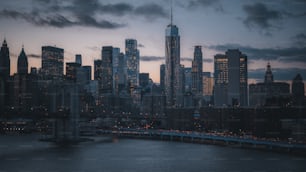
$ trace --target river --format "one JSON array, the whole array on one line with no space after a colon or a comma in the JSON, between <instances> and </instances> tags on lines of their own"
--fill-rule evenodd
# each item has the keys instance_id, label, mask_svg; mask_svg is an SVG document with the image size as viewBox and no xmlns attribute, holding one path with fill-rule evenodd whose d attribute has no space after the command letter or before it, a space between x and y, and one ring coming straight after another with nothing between
<instances>
[{"instance_id":1,"label":"river","mask_svg":"<svg viewBox=\"0 0 306 172\"><path fill-rule=\"evenodd\" d=\"M149 140L118 139L104 138L96 138L96 141L83 143L74 146L64 147L59 147L50 143L42 142L38 141L39 136L35 135L27 135L15 136L0 136L0 172L122 172L184 172L188 171L203 172L235 171L240 172L244 171L265 172L272 171L295 172L306 171L306 157L301 157L292 155L261 151L209 145Z\"/></svg>"}]
</instances>

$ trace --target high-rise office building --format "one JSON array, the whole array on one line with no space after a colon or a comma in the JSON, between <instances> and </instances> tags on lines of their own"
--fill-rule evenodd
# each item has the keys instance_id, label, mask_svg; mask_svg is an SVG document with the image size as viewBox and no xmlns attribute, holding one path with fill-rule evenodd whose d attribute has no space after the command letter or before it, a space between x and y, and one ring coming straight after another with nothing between
<instances>
[{"instance_id":1,"label":"high-rise office building","mask_svg":"<svg viewBox=\"0 0 306 172\"><path fill-rule=\"evenodd\" d=\"M69 81L70 80L76 81L77 77L77 71L79 67L80 69L81 65L79 63L73 62L69 62L67 63L66 64L66 77Z\"/></svg>"},{"instance_id":2,"label":"high-rise office building","mask_svg":"<svg viewBox=\"0 0 306 172\"><path fill-rule=\"evenodd\" d=\"M82 55L80 54L76 54L75 57L75 62L81 65L79 66L82 66Z\"/></svg>"},{"instance_id":3,"label":"high-rise office building","mask_svg":"<svg viewBox=\"0 0 306 172\"><path fill-rule=\"evenodd\" d=\"M116 71L116 73L112 74L115 76L113 77L116 81L115 89L116 93L120 93L122 91L126 91L126 76L127 76L125 56L123 53L120 53L117 57L118 63Z\"/></svg>"},{"instance_id":4,"label":"high-rise office building","mask_svg":"<svg viewBox=\"0 0 306 172\"><path fill-rule=\"evenodd\" d=\"M203 94L203 74L202 76L203 68L203 60L201 46L195 46L194 51L194 58L192 62L192 94L193 92L194 96L201 97Z\"/></svg>"},{"instance_id":5,"label":"high-rise office building","mask_svg":"<svg viewBox=\"0 0 306 172\"><path fill-rule=\"evenodd\" d=\"M26 55L24 51L24 49L23 47L19 56L18 55L17 69L17 73L21 75L28 74L28 60Z\"/></svg>"},{"instance_id":6,"label":"high-rise office building","mask_svg":"<svg viewBox=\"0 0 306 172\"><path fill-rule=\"evenodd\" d=\"M50 46L43 46L42 49L42 71L44 75L57 77L61 77L63 76L64 60L64 49L59 48Z\"/></svg>"},{"instance_id":7,"label":"high-rise office building","mask_svg":"<svg viewBox=\"0 0 306 172\"><path fill-rule=\"evenodd\" d=\"M192 86L192 68L190 67L186 67L184 70L185 75L185 79L184 84L185 82L185 89L184 87L185 93L190 92L191 92Z\"/></svg>"},{"instance_id":8,"label":"high-rise office building","mask_svg":"<svg viewBox=\"0 0 306 172\"><path fill-rule=\"evenodd\" d=\"M6 40L4 40L0 51L0 112L5 106L9 105L9 101L8 103L9 97L9 87L10 69L10 59L9 48L8 48Z\"/></svg>"},{"instance_id":9,"label":"high-rise office building","mask_svg":"<svg viewBox=\"0 0 306 172\"><path fill-rule=\"evenodd\" d=\"M112 86L112 92L118 94L119 92L119 88L118 90L119 84L119 62L120 52L120 48L113 47L115 48L113 48L112 57L112 83L113 81Z\"/></svg>"},{"instance_id":10,"label":"high-rise office building","mask_svg":"<svg viewBox=\"0 0 306 172\"><path fill-rule=\"evenodd\" d=\"M214 88L214 105L217 106L227 105L227 94L228 76L228 60L226 56L222 54L218 54L214 56L214 83L215 81Z\"/></svg>"},{"instance_id":11,"label":"high-rise office building","mask_svg":"<svg viewBox=\"0 0 306 172\"><path fill-rule=\"evenodd\" d=\"M8 48L6 40L4 40L2 46L1 45L0 56L0 74L1 78L6 79L8 79L10 75L10 59L9 48Z\"/></svg>"},{"instance_id":12,"label":"high-rise office building","mask_svg":"<svg viewBox=\"0 0 306 172\"><path fill-rule=\"evenodd\" d=\"M294 105L298 105L301 106L305 105L304 98L305 100L305 86L301 75L299 74L297 74L294 78L292 82L292 93L293 101Z\"/></svg>"},{"instance_id":13,"label":"high-rise office building","mask_svg":"<svg viewBox=\"0 0 306 172\"><path fill-rule=\"evenodd\" d=\"M226 55L228 59L228 75L229 79L228 88L228 104L232 105L247 106L248 106L248 81L247 60L247 56L243 54L237 49L231 49L226 52Z\"/></svg>"},{"instance_id":14,"label":"high-rise office building","mask_svg":"<svg viewBox=\"0 0 306 172\"><path fill-rule=\"evenodd\" d=\"M101 89L102 83L101 84L102 80L102 60L95 60L94 63L94 80L97 81L98 85L97 83L98 87L98 92L101 93L102 91L102 87Z\"/></svg>"},{"instance_id":15,"label":"high-rise office building","mask_svg":"<svg viewBox=\"0 0 306 172\"><path fill-rule=\"evenodd\" d=\"M221 55L219 54L214 57L215 69L214 76L215 80L214 91L214 102L216 106L229 105L238 106L248 106L248 99L247 88L248 84L247 67L247 56L243 54L237 49L233 49L227 51L225 55Z\"/></svg>"},{"instance_id":16,"label":"high-rise office building","mask_svg":"<svg viewBox=\"0 0 306 172\"><path fill-rule=\"evenodd\" d=\"M102 93L113 93L113 47L111 46L105 46L103 47L102 48L102 64L101 83L101 89Z\"/></svg>"},{"instance_id":17,"label":"high-rise office building","mask_svg":"<svg viewBox=\"0 0 306 172\"><path fill-rule=\"evenodd\" d=\"M127 81L129 85L129 86L134 88L138 86L139 84L139 51L137 48L137 40L133 39L126 39L125 42L125 53L126 57L127 75Z\"/></svg>"},{"instance_id":18,"label":"high-rise office building","mask_svg":"<svg viewBox=\"0 0 306 172\"><path fill-rule=\"evenodd\" d=\"M180 63L180 41L179 30L177 26L172 24L172 11L171 14L171 23L167 26L166 30L165 41L165 46L166 68L165 83L166 103L168 107L177 107L179 103L178 104L178 99L181 94L182 96L182 92L180 77L181 68Z\"/></svg>"},{"instance_id":19,"label":"high-rise office building","mask_svg":"<svg viewBox=\"0 0 306 172\"><path fill-rule=\"evenodd\" d=\"M160 87L163 93L164 93L165 89L165 77L166 71L165 73L166 68L165 70L165 64L161 64L160 67Z\"/></svg>"},{"instance_id":20,"label":"high-rise office building","mask_svg":"<svg viewBox=\"0 0 306 172\"><path fill-rule=\"evenodd\" d=\"M206 101L210 101L211 99L212 94L213 96L214 79L211 75L211 73L209 72L203 72L203 94L204 98Z\"/></svg>"},{"instance_id":21,"label":"high-rise office building","mask_svg":"<svg viewBox=\"0 0 306 172\"><path fill-rule=\"evenodd\" d=\"M91 66L79 66L81 67L77 67L76 70L76 83L82 86L88 85L90 83L91 79Z\"/></svg>"},{"instance_id":22,"label":"high-rise office building","mask_svg":"<svg viewBox=\"0 0 306 172\"><path fill-rule=\"evenodd\" d=\"M85 73L85 77L86 81L88 81L89 82L92 78L92 66L82 66L82 70L83 69Z\"/></svg>"}]
</instances>

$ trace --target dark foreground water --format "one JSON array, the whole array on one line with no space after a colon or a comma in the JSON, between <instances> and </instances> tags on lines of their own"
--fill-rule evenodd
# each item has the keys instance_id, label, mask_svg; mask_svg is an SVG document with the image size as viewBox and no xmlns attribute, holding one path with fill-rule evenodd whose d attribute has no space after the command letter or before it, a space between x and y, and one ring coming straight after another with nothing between
<instances>
[{"instance_id":1,"label":"dark foreground water","mask_svg":"<svg viewBox=\"0 0 306 172\"><path fill-rule=\"evenodd\" d=\"M115 172L119 171L126 172L162 172L160 171L179 172L192 171L196 172L207 171L212 172L217 171L238 172L243 171L266 172L271 171L294 172L306 172L306 157L299 157L291 155L282 154L267 152L209 145L191 144L187 143L140 140L125 139L113 140L109 138L100 138L94 142L83 143L79 145L70 147L58 147L48 143L37 141L38 136L0 136L0 172Z\"/></svg>"}]
</instances>

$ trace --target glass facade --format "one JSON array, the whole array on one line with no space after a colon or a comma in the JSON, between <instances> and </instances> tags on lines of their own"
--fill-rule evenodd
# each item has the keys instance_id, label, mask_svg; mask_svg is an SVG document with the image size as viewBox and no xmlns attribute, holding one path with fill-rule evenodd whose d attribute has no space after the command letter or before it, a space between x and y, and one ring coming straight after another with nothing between
<instances>
[{"instance_id":1,"label":"glass facade","mask_svg":"<svg viewBox=\"0 0 306 172\"><path fill-rule=\"evenodd\" d=\"M126 57L127 75L127 81L131 87L135 88L135 87L139 86L139 51L137 48L137 40L133 39L126 39L125 42L125 53Z\"/></svg>"},{"instance_id":2,"label":"glass facade","mask_svg":"<svg viewBox=\"0 0 306 172\"><path fill-rule=\"evenodd\" d=\"M247 56L243 54L237 49L228 50L225 55L219 54L214 57L214 71L215 69L214 76L215 81L214 90L214 104L217 106L229 105L238 106L248 106L248 86L247 63Z\"/></svg>"},{"instance_id":3,"label":"glass facade","mask_svg":"<svg viewBox=\"0 0 306 172\"><path fill-rule=\"evenodd\" d=\"M64 58L64 49L59 48L50 46L43 46L42 49L42 71L45 75L59 77L63 76Z\"/></svg>"},{"instance_id":4,"label":"glass facade","mask_svg":"<svg viewBox=\"0 0 306 172\"><path fill-rule=\"evenodd\" d=\"M165 88L166 98L166 102L168 107L176 107L180 104L178 99L182 96L182 88L180 88L182 84L180 84L180 53L180 37L178 33L178 27L174 25L171 24L167 26L166 32L165 49L166 63Z\"/></svg>"}]
</instances>

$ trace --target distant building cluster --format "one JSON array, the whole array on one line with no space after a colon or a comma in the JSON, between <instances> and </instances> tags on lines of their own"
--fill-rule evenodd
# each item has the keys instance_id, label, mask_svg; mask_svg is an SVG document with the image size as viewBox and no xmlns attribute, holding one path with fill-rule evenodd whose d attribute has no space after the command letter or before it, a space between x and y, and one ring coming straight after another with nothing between
<instances>
[{"instance_id":1,"label":"distant building cluster","mask_svg":"<svg viewBox=\"0 0 306 172\"><path fill-rule=\"evenodd\" d=\"M185 108L191 108L198 109L209 106L220 107L249 107L280 106L284 107L293 106L305 106L305 89L302 77L299 73L293 80L290 92L290 84L274 81L270 63L268 63L263 83L248 84L248 63L247 56L237 49L229 49L223 54L214 55L214 73L203 72L203 58L202 47L198 45L194 46L194 52L191 67L185 67L180 62L180 41L179 28L171 22L166 28L165 41L165 64L160 65L160 84L155 84L147 73L140 73L140 53L137 46L137 39L125 39L125 49L123 53L119 48L111 46L103 46L101 50L101 58L94 61L93 67L82 65L82 54L75 54L75 61L64 64L64 49L51 46L42 46L41 53L41 69L31 67L29 73L29 65L26 53L23 47L18 58L16 74L10 75L10 54L6 39L2 43L0 54L0 111L4 113L47 113L51 109L61 111L67 107L70 101L63 101L65 96L65 90L69 89L69 85L77 85L80 99L80 113L109 115L118 114L134 114L164 116L166 109ZM54 100L49 99L53 96ZM64 75L64 66L66 71Z\"/></svg>"}]
</instances>

